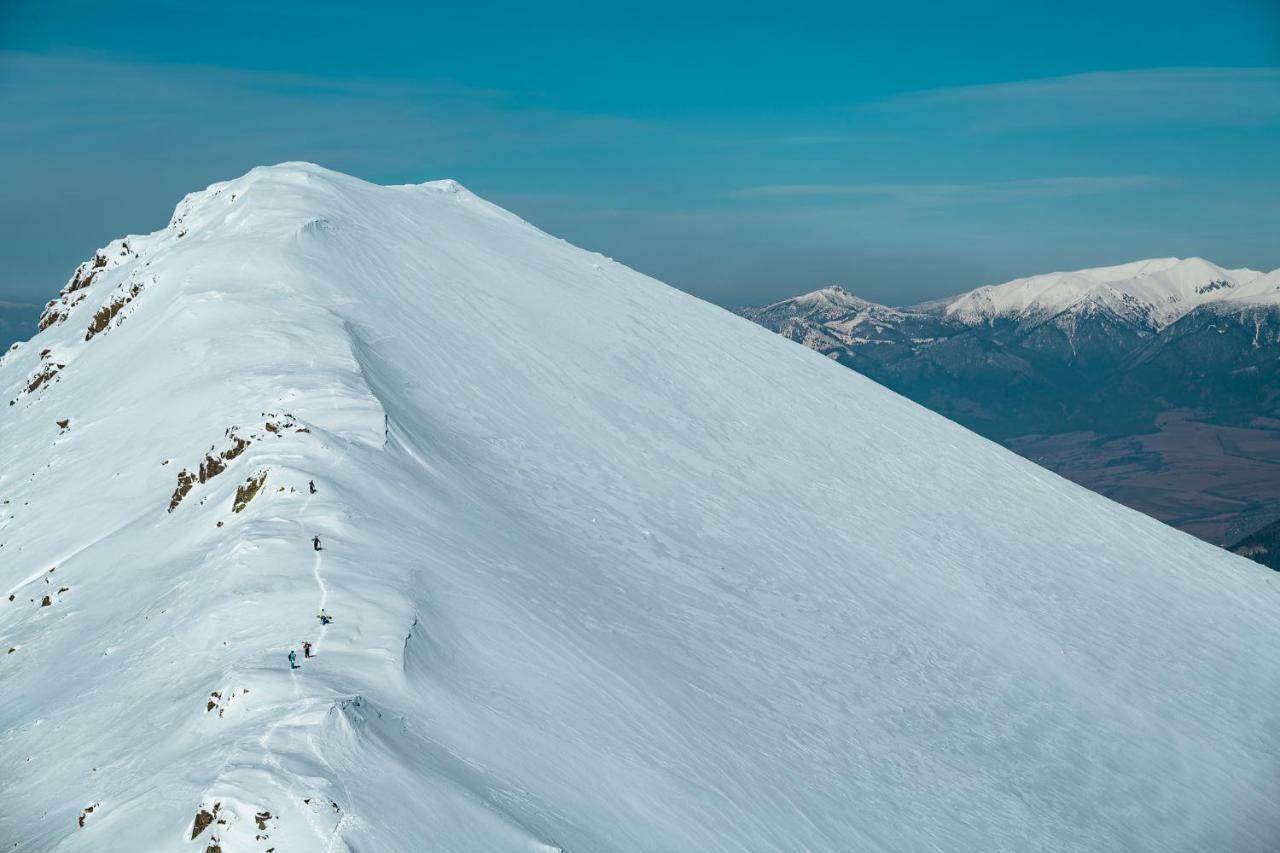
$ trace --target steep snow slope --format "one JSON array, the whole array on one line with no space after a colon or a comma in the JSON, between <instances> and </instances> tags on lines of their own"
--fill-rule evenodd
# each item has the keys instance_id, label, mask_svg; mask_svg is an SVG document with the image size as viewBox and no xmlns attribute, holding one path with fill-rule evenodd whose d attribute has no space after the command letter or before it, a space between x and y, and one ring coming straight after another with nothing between
<instances>
[{"instance_id":1,"label":"steep snow slope","mask_svg":"<svg viewBox=\"0 0 1280 853\"><path fill-rule=\"evenodd\" d=\"M1274 574L1073 486L801 347L618 265L552 238L450 183L380 188L306 164L260 169L185 199L168 229L114 243L81 269L46 318L47 328L0 364L0 500L0 644L0 832L0 848L24 851L773 851L1273 850L1280 816L1280 597ZM317 654L291 673L284 656L306 639Z\"/></svg>"}]
</instances>

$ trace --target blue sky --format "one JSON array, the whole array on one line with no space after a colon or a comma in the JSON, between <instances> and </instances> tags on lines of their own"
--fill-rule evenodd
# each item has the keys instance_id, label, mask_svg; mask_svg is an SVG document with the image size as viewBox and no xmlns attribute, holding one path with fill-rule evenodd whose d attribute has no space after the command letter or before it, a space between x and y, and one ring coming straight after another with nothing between
<instances>
[{"instance_id":1,"label":"blue sky","mask_svg":"<svg viewBox=\"0 0 1280 853\"><path fill-rule=\"evenodd\" d=\"M1089 0L1060 4L974 0L970 2L538 4L167 3L30 2L0 2L0 226L6 258L0 269L0 303L39 303L56 292L77 263L114 236L161 227L182 194L268 162L305 158L382 183L452 177L546 229L722 305L758 303L835 282L880 302L907 303L1025 274L1163 255L1201 255L1229 266L1280 267L1280 7L1272 0Z\"/></svg>"}]
</instances>

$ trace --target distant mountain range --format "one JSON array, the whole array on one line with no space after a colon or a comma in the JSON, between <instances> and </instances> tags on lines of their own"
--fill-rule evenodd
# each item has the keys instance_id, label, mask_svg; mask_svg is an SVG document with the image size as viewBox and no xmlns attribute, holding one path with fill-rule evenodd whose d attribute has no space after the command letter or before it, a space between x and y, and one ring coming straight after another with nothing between
<instances>
[{"instance_id":1,"label":"distant mountain range","mask_svg":"<svg viewBox=\"0 0 1280 853\"><path fill-rule=\"evenodd\" d=\"M741 309L742 315L813 349L1078 482L1212 542L1229 546L1280 517L1280 273L1224 268L1199 258L1167 258L1025 278L906 308L893 308L865 300L834 286L765 306Z\"/></svg>"}]
</instances>

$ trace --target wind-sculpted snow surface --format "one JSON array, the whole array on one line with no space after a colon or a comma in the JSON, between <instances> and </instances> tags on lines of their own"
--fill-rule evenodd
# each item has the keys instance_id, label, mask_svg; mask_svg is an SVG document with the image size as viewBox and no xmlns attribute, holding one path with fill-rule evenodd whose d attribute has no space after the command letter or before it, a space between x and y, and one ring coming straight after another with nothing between
<instances>
[{"instance_id":1,"label":"wind-sculpted snow surface","mask_svg":"<svg viewBox=\"0 0 1280 853\"><path fill-rule=\"evenodd\" d=\"M40 334L4 359L0 459L0 795L0 850L37 851L680 851L1270 851L1280 833L1280 592L1272 573L1076 487L766 330L542 233L451 183L380 188L306 164L260 169L186 198L168 229L129 240ZM218 476L197 477L170 513L176 480L213 458ZM90 337L90 323L138 282L144 286ZM26 390L46 364L61 365L53 379Z\"/></svg>"}]
</instances>

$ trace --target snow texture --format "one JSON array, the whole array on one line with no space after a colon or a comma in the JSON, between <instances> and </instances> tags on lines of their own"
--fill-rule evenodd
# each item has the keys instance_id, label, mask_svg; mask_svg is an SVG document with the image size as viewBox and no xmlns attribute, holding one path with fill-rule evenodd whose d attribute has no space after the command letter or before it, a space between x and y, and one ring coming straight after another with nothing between
<instances>
[{"instance_id":1,"label":"snow texture","mask_svg":"<svg viewBox=\"0 0 1280 853\"><path fill-rule=\"evenodd\" d=\"M1280 834L1280 595L1275 574L1077 487L767 330L548 235L449 182L383 188L306 164L280 164L187 196L165 230L112 243L82 269L45 330L0 363L0 851L571 851L1273 851Z\"/></svg>"}]
</instances>

